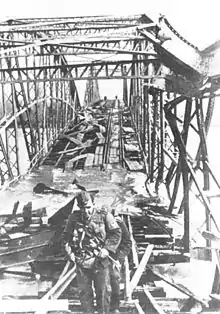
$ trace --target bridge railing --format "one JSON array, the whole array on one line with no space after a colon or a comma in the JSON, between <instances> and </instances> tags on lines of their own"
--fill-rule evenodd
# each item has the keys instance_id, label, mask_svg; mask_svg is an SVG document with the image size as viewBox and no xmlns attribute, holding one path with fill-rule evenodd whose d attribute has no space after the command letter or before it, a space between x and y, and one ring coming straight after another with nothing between
<instances>
[{"instance_id":1,"label":"bridge railing","mask_svg":"<svg viewBox=\"0 0 220 314\"><path fill-rule=\"evenodd\" d=\"M74 103L63 99L49 96L34 101L27 106L20 110L3 117L0 121L0 179L1 186L17 179L26 172L34 168L45 157L60 134L63 133L68 126L69 122L75 117L75 110ZM31 125L28 127L24 123L24 115L29 113ZM28 154L28 149L32 148L32 155ZM30 134L30 127L32 130L32 134Z\"/></svg>"}]
</instances>

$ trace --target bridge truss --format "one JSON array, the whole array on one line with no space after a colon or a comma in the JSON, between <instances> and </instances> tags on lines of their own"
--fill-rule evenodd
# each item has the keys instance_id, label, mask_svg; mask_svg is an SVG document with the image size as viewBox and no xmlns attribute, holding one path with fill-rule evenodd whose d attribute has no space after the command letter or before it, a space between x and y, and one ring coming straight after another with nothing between
<instances>
[{"instance_id":1,"label":"bridge truss","mask_svg":"<svg viewBox=\"0 0 220 314\"><path fill-rule=\"evenodd\" d=\"M163 47L163 42L159 36L160 27L144 14L124 17L103 16L30 19L19 19L6 21L0 25L0 91L1 95L0 130L0 171L1 185L20 176L19 159L23 156L19 146L18 135L22 132L31 168L38 164L52 146L59 134L77 114L81 106L76 86L76 81L89 80L85 98L86 103L93 102L95 89L95 98L99 97L97 81L103 79L123 81L123 99L126 105L131 111L145 165L145 171L148 177L148 181L154 184L155 191L158 192L161 184L165 184L170 200L170 213L175 209L177 195L181 191L183 198L177 210L185 212L185 250L189 251L189 191L193 181L197 188L207 213L207 228L210 229L211 219L218 229L203 189L208 190L210 186L210 174L216 180L209 166L206 139L214 109L215 91L219 88L215 81L211 81L210 86L204 89L202 72L185 63ZM203 185L199 184L194 173L199 169L203 177ZM192 146L192 136L196 139ZM200 60L199 52L194 50Z\"/></svg>"}]
</instances>

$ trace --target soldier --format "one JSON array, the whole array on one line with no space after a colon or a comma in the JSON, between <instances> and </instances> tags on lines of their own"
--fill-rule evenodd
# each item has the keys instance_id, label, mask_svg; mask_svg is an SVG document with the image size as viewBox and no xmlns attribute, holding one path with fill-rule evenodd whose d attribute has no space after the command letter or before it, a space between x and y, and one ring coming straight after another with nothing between
<instances>
[{"instance_id":1,"label":"soldier","mask_svg":"<svg viewBox=\"0 0 220 314\"><path fill-rule=\"evenodd\" d=\"M121 218L116 212L115 210L112 210L112 212L116 220L116 221L121 229L121 241L114 256L113 255L114 259L118 261L118 268L115 263L111 263L110 268L110 281L111 287L112 293L111 291L110 309L112 313L119 313L120 297L120 280L121 278L120 273L121 267L124 263L125 258L129 253L131 249L132 245L129 232L127 227L125 223Z\"/></svg>"},{"instance_id":2,"label":"soldier","mask_svg":"<svg viewBox=\"0 0 220 314\"><path fill-rule=\"evenodd\" d=\"M121 231L113 215L104 208L100 202L99 198L95 197L95 206L87 206L89 199L88 192L82 190L82 193L77 196L79 210L71 213L65 226L63 238L66 250L72 261L76 262L77 272L77 279L81 304L83 309L83 313L94 313L93 292L92 284L93 282L96 296L96 308L99 314L107 314L109 310L110 296L111 290L109 278L109 274L110 256L116 253L116 251L121 239Z\"/></svg>"}]
</instances>

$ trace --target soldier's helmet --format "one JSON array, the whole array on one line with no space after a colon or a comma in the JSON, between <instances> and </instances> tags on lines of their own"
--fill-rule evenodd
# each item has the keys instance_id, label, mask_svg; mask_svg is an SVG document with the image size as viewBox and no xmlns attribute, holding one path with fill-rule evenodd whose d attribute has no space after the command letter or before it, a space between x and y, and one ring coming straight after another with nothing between
<instances>
[{"instance_id":1,"label":"soldier's helmet","mask_svg":"<svg viewBox=\"0 0 220 314\"><path fill-rule=\"evenodd\" d=\"M88 192L84 191L80 191L82 192L77 195L77 199L78 205L80 209L87 209L85 208L90 207L91 204L90 203L91 200Z\"/></svg>"}]
</instances>

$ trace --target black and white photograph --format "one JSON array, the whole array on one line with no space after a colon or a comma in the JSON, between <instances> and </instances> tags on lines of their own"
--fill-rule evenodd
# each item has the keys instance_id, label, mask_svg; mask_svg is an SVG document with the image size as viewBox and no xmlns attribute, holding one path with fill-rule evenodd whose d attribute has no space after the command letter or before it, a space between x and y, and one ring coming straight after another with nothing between
<instances>
[{"instance_id":1,"label":"black and white photograph","mask_svg":"<svg viewBox=\"0 0 220 314\"><path fill-rule=\"evenodd\" d=\"M0 19L0 314L175 314L220 313L220 17L220 2L216 0L138 0L134 1L68 0L9 0L1 2Z\"/></svg>"}]
</instances>

